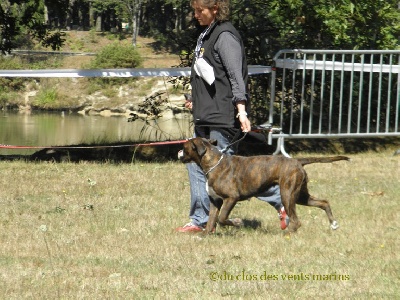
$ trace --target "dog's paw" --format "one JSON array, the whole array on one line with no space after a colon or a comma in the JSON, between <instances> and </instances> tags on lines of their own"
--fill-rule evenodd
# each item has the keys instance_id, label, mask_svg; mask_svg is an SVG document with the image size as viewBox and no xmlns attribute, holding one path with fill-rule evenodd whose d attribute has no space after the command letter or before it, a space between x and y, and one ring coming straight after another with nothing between
<instances>
[{"instance_id":1,"label":"dog's paw","mask_svg":"<svg viewBox=\"0 0 400 300\"><path fill-rule=\"evenodd\" d=\"M205 230L204 230L201 232L204 236L209 235L215 234L216 232L216 227L211 228L207 228L206 226Z\"/></svg>"},{"instance_id":2,"label":"dog's paw","mask_svg":"<svg viewBox=\"0 0 400 300\"><path fill-rule=\"evenodd\" d=\"M332 230L335 230L339 228L339 225L337 221L336 220L332 222L330 226Z\"/></svg>"},{"instance_id":3,"label":"dog's paw","mask_svg":"<svg viewBox=\"0 0 400 300\"><path fill-rule=\"evenodd\" d=\"M229 219L229 220L232 224L232 225L236 227L240 227L244 226L244 223L242 219L238 218L233 218L235 219Z\"/></svg>"}]
</instances>

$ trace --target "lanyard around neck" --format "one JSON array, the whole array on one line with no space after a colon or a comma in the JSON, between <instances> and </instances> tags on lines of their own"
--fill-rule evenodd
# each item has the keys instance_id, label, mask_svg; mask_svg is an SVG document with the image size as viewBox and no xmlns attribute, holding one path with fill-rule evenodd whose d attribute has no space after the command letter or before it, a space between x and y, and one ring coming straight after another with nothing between
<instances>
[{"instance_id":1,"label":"lanyard around neck","mask_svg":"<svg viewBox=\"0 0 400 300\"><path fill-rule=\"evenodd\" d=\"M216 22L213 22L201 33L197 41L197 44L195 50L195 57L197 58L202 57L202 55L204 51L203 47L202 49L203 44L203 40L205 36L209 33L210 29L212 28L215 23Z\"/></svg>"}]
</instances>

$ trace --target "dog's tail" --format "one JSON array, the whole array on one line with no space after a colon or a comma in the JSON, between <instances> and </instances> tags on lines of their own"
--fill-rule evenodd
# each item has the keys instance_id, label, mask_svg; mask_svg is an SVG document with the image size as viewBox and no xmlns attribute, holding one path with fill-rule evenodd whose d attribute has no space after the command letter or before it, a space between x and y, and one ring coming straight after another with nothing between
<instances>
[{"instance_id":1,"label":"dog's tail","mask_svg":"<svg viewBox=\"0 0 400 300\"><path fill-rule=\"evenodd\" d=\"M331 157L317 157L301 158L297 158L297 159L302 165L302 166L314 163L329 163L337 161L345 160L349 161L350 159L349 157L343 156L333 156Z\"/></svg>"}]
</instances>

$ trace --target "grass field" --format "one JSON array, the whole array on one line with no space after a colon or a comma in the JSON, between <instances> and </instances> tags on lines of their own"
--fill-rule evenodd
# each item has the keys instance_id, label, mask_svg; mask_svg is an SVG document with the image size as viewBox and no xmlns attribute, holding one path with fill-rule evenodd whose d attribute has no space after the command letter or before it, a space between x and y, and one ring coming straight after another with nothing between
<instances>
[{"instance_id":1,"label":"grass field","mask_svg":"<svg viewBox=\"0 0 400 300\"><path fill-rule=\"evenodd\" d=\"M0 193L0 299L291 299L399 299L400 295L400 215L400 156L392 156L392 151L351 155L352 161L306 166L310 178L309 187L312 194L329 200L340 227L337 231L330 230L328 220L324 212L315 208L297 207L302 226L296 234L286 237L280 229L276 212L273 208L255 199L243 202L234 209L232 216L245 218L247 226L239 229L219 228L213 236L177 234L173 229L188 222L189 188L186 167L178 162L125 164L97 163L32 163L21 161L0 161L1 186Z\"/></svg>"}]
</instances>

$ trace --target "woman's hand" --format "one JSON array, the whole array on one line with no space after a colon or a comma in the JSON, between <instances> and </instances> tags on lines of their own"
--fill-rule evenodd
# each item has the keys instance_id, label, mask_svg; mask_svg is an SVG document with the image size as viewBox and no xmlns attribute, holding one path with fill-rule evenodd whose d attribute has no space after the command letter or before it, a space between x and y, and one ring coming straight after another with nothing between
<instances>
[{"instance_id":1,"label":"woman's hand","mask_svg":"<svg viewBox=\"0 0 400 300\"><path fill-rule=\"evenodd\" d=\"M237 100L236 105L238 112L237 116L240 122L242 132L247 132L251 131L251 125L250 121L247 116L247 113L245 109L246 101L242 100L243 101L238 101Z\"/></svg>"},{"instance_id":2,"label":"woman's hand","mask_svg":"<svg viewBox=\"0 0 400 300\"><path fill-rule=\"evenodd\" d=\"M241 126L242 133L243 132L247 132L251 131L251 125L250 121L247 117L246 115L239 115L239 119Z\"/></svg>"},{"instance_id":3,"label":"woman's hand","mask_svg":"<svg viewBox=\"0 0 400 300\"><path fill-rule=\"evenodd\" d=\"M185 107L186 108L191 110L193 106L193 105L192 101L190 101L186 100L184 105Z\"/></svg>"}]
</instances>

